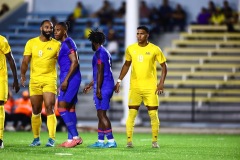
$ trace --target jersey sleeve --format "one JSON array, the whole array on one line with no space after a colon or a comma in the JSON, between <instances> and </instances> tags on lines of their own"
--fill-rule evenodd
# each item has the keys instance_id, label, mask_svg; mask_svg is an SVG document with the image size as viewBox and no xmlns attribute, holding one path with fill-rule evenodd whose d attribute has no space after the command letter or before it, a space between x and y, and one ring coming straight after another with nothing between
<instances>
[{"instance_id":1,"label":"jersey sleeve","mask_svg":"<svg viewBox=\"0 0 240 160\"><path fill-rule=\"evenodd\" d=\"M125 60L128 61L132 61L132 59L129 49L130 51L129 46L126 50L125 56Z\"/></svg>"},{"instance_id":2,"label":"jersey sleeve","mask_svg":"<svg viewBox=\"0 0 240 160\"><path fill-rule=\"evenodd\" d=\"M69 50L68 54L71 54L77 52L77 48L75 43L72 39L68 39L66 42L67 46L68 46Z\"/></svg>"},{"instance_id":3,"label":"jersey sleeve","mask_svg":"<svg viewBox=\"0 0 240 160\"><path fill-rule=\"evenodd\" d=\"M4 54L9 54L7 53L11 52L11 49L9 44L6 38L4 37L2 42L0 42L1 43L0 46L2 46L1 49Z\"/></svg>"},{"instance_id":4,"label":"jersey sleeve","mask_svg":"<svg viewBox=\"0 0 240 160\"><path fill-rule=\"evenodd\" d=\"M159 47L156 47L156 61L157 61L161 64L167 61L166 60L166 59L162 51Z\"/></svg>"},{"instance_id":5,"label":"jersey sleeve","mask_svg":"<svg viewBox=\"0 0 240 160\"><path fill-rule=\"evenodd\" d=\"M26 44L25 47L23 56L24 55L32 55L32 44L30 39Z\"/></svg>"}]
</instances>

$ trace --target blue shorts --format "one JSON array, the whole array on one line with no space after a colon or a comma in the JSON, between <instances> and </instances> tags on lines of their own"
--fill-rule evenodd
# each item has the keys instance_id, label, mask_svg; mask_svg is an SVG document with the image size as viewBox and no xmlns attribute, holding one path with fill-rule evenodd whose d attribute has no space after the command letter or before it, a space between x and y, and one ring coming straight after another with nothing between
<instances>
[{"instance_id":1,"label":"blue shorts","mask_svg":"<svg viewBox=\"0 0 240 160\"><path fill-rule=\"evenodd\" d=\"M102 99L101 100L97 98L96 94L96 90L94 90L94 94L93 98L96 109L97 110L108 110L110 107L110 100L113 94L113 89L106 89L101 91L102 95Z\"/></svg>"},{"instance_id":2,"label":"blue shorts","mask_svg":"<svg viewBox=\"0 0 240 160\"><path fill-rule=\"evenodd\" d=\"M58 101L61 102L59 101L64 101L71 104L76 104L78 100L77 97L81 82L81 80L73 80L69 81L68 87L66 91L62 91L61 88L58 96Z\"/></svg>"}]
</instances>

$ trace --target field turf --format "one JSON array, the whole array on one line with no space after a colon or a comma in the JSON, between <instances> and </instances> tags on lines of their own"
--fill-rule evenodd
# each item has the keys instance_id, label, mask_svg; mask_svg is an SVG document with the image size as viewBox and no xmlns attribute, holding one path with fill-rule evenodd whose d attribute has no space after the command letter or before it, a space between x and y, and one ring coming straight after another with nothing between
<instances>
[{"instance_id":1,"label":"field turf","mask_svg":"<svg viewBox=\"0 0 240 160\"><path fill-rule=\"evenodd\" d=\"M80 133L83 139L83 144L74 148L63 148L57 147L49 148L45 147L48 137L47 132L41 132L41 146L35 147L30 147L28 146L32 140L32 132L4 132L4 149L0 149L0 160L58 160L62 159L71 160L240 160L240 135L223 135L179 134L159 134L159 141L160 147L159 149L151 148L151 133L134 133L133 143L135 148L126 148L126 137L125 133L115 133L114 135L118 145L118 148L106 149L97 149L87 148L87 145L94 143L97 139L97 133ZM56 142L56 146L65 140L67 136L67 132L57 132Z\"/></svg>"}]
</instances>

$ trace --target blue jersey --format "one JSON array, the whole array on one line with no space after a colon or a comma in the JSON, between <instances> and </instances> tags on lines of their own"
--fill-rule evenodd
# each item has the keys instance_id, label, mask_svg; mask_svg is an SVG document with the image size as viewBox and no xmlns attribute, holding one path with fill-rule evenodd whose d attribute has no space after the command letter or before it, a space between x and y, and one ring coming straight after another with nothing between
<instances>
[{"instance_id":1,"label":"blue jersey","mask_svg":"<svg viewBox=\"0 0 240 160\"><path fill-rule=\"evenodd\" d=\"M70 62L69 54L72 54L73 52L77 52L77 47L74 41L69 37L65 39L66 40L62 42L61 45L60 51L58 57L58 62L60 69L60 83L62 83L67 75L71 65L71 60ZM79 79L80 76L80 80L81 78L81 76L79 67L78 67L70 79L75 78Z\"/></svg>"},{"instance_id":2,"label":"blue jersey","mask_svg":"<svg viewBox=\"0 0 240 160\"><path fill-rule=\"evenodd\" d=\"M58 63L60 68L60 83L61 85L67 75L71 66L71 62L69 56L69 54L76 54L74 53L78 50L77 49L75 42L72 39L68 37L61 43L61 47L59 53L58 59ZM58 97L58 101L64 101L71 104L76 104L78 100L77 97L78 92L81 82L81 76L79 66L74 73L69 79L67 90L65 91L60 90Z\"/></svg>"},{"instance_id":3,"label":"blue jersey","mask_svg":"<svg viewBox=\"0 0 240 160\"><path fill-rule=\"evenodd\" d=\"M94 89L96 89L97 85L97 71L98 71L97 67L98 63L103 63L104 65L103 77L103 81L101 90L106 89L113 89L114 85L114 81L112 73L112 68L111 70L112 64L112 59L110 54L102 45L95 53L93 57L92 63L93 73Z\"/></svg>"}]
</instances>

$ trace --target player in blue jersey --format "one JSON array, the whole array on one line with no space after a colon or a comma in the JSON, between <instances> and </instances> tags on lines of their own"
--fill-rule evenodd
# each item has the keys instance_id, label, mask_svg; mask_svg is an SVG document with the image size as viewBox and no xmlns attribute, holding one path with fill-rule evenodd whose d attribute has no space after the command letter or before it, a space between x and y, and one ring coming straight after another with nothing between
<instances>
[{"instance_id":1,"label":"player in blue jersey","mask_svg":"<svg viewBox=\"0 0 240 160\"><path fill-rule=\"evenodd\" d=\"M92 148L96 147L99 148L116 148L117 146L113 136L112 131L111 123L106 113L107 111L110 107L110 100L112 96L114 87L114 81L111 68L112 64L112 61L110 53L103 47L103 45L105 41L105 35L101 32L97 30L94 31L92 30L89 35L88 39L92 42L92 50L95 51L92 61L93 75L93 81L86 86L83 91L84 93L88 93L92 88L93 86L94 91L93 98L97 112L98 120L98 141L88 147ZM104 143L104 139L105 135L107 137L108 141L107 143Z\"/></svg>"},{"instance_id":2,"label":"player in blue jersey","mask_svg":"<svg viewBox=\"0 0 240 160\"><path fill-rule=\"evenodd\" d=\"M68 140L62 143L60 146L63 147L71 148L83 143L81 136L80 138L79 136L76 125L77 123L77 119L75 110L75 106L78 100L77 97L81 81L81 73L80 73L78 57L77 52L77 48L75 43L70 37L69 38L67 33L69 26L69 24L64 22L60 22L56 24L54 34L56 39L60 41L61 41L61 46L60 51L58 57L58 62L60 69L60 89L58 97L58 110L66 125L68 130Z\"/></svg>"}]
</instances>

